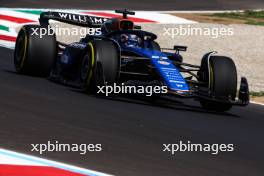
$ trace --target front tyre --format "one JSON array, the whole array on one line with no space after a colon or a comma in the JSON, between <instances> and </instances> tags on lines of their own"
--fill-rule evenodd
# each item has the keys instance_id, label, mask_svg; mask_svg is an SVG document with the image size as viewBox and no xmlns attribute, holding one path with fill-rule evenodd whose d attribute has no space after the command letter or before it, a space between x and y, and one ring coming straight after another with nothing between
<instances>
[{"instance_id":1,"label":"front tyre","mask_svg":"<svg viewBox=\"0 0 264 176\"><path fill-rule=\"evenodd\" d=\"M118 76L119 68L120 64L119 53L117 46L111 41L100 40L96 40L89 43L88 42L87 48L87 52L85 53L81 62L80 75L81 85L83 90L87 92L94 93L98 92L97 91L97 86L111 85L112 84L117 80Z\"/></svg>"},{"instance_id":2,"label":"front tyre","mask_svg":"<svg viewBox=\"0 0 264 176\"><path fill-rule=\"evenodd\" d=\"M205 57L202 59L201 68L198 74L199 78L199 81L206 82L209 90L215 97L221 98L225 100L235 100L237 88L237 74L236 67L232 59L227 57L221 56L212 56L210 57ZM232 105L227 103L221 103L202 99L201 98L200 103L202 107L208 110L220 111L221 112L230 110L232 107Z\"/></svg>"}]
</instances>

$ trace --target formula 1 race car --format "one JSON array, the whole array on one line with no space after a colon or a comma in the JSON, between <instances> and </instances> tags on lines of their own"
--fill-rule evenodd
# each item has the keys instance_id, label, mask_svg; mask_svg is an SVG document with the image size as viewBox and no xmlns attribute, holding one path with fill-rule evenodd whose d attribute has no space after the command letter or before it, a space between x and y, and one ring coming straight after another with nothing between
<instances>
[{"instance_id":1,"label":"formula 1 race car","mask_svg":"<svg viewBox=\"0 0 264 176\"><path fill-rule=\"evenodd\" d=\"M249 92L247 79L242 76L237 98L237 74L236 67L231 58L217 55L215 52L210 52L204 55L201 60L201 66L184 63L180 51L186 51L187 47L175 45L173 49L161 48L155 40L157 37L155 34L141 30L141 27L134 24L127 16L136 14L126 10L116 10L116 13L121 13L120 18L113 18L109 19L105 18L85 15L60 12L42 12L39 19L40 25L26 25L22 27L17 37L14 55L14 62L17 73L39 76L45 76L52 80L69 85L74 85L90 93L96 93L97 86L126 83L142 84L147 85L154 82L160 85L167 86L168 90L166 96L170 95L176 97L193 98L199 101L203 108L216 111L227 111L234 105L246 106L249 102ZM49 20L54 20L79 26L89 28L99 28L101 31L100 35L87 35L79 41L69 44L62 43L56 40L56 34L40 36L33 34L42 29L47 29L49 25Z\"/></svg>"}]
</instances>

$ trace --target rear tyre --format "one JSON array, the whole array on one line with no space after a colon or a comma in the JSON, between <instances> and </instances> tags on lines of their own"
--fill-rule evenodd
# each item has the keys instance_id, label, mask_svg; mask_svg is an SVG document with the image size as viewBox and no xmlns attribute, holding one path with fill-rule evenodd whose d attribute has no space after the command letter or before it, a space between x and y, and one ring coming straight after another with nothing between
<instances>
[{"instance_id":1,"label":"rear tyre","mask_svg":"<svg viewBox=\"0 0 264 176\"><path fill-rule=\"evenodd\" d=\"M14 62L15 68L18 73L31 75L38 76L48 76L56 58L57 54L56 35L44 35L40 36L40 29L45 28L38 25L26 25L21 28L18 34L14 54Z\"/></svg>"},{"instance_id":2,"label":"rear tyre","mask_svg":"<svg viewBox=\"0 0 264 176\"><path fill-rule=\"evenodd\" d=\"M221 56L211 56L209 60L208 57L203 57L201 65L201 69L198 74L199 78L199 82L200 81L208 83L208 87L210 91L214 96L222 98L226 100L235 100L237 88L237 74L236 67L232 59L227 57ZM200 100L200 103L202 107L208 110L221 111L227 111L231 109L233 105L229 104L221 103L212 101L204 100Z\"/></svg>"},{"instance_id":3,"label":"rear tyre","mask_svg":"<svg viewBox=\"0 0 264 176\"><path fill-rule=\"evenodd\" d=\"M90 93L96 93L98 90L97 86L111 85L112 84L117 80L118 76L119 67L120 63L119 54L118 50L114 43L110 41L98 40L96 40L89 43L88 44L87 48L87 52L85 53L81 63L80 76L80 78L83 90Z\"/></svg>"}]
</instances>

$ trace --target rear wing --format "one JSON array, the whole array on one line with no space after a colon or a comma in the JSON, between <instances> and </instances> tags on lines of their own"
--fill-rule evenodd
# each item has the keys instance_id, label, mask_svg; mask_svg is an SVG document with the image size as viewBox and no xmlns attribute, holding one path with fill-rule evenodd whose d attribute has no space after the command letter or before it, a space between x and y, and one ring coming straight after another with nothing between
<instances>
[{"instance_id":1,"label":"rear wing","mask_svg":"<svg viewBox=\"0 0 264 176\"><path fill-rule=\"evenodd\" d=\"M57 12L52 12L48 11L50 12L42 12L39 19L40 25L49 25L49 20L53 20L61 22L79 26L86 27L99 27L109 18L100 17L85 15L75 14L71 13Z\"/></svg>"}]
</instances>

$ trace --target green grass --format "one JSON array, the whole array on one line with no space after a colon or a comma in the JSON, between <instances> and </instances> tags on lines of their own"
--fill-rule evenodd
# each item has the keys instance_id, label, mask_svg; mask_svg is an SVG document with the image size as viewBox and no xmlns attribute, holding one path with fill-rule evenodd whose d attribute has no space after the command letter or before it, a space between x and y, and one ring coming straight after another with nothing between
<instances>
[{"instance_id":1,"label":"green grass","mask_svg":"<svg viewBox=\"0 0 264 176\"><path fill-rule=\"evenodd\" d=\"M220 13L216 13L208 15L209 16L213 17L228 18L240 20L243 20L245 24L258 25L264 26L264 10L260 11L246 10L247 11L239 12L232 12Z\"/></svg>"},{"instance_id":2,"label":"green grass","mask_svg":"<svg viewBox=\"0 0 264 176\"><path fill-rule=\"evenodd\" d=\"M240 19L251 18L257 18L264 19L264 11L258 11L246 10L248 11L240 12L231 12L219 13L215 13L211 15L214 16L221 17L230 18Z\"/></svg>"},{"instance_id":3,"label":"green grass","mask_svg":"<svg viewBox=\"0 0 264 176\"><path fill-rule=\"evenodd\" d=\"M264 22L250 21L250 20L246 22L245 23L245 24L256 25L264 26Z\"/></svg>"},{"instance_id":4,"label":"green grass","mask_svg":"<svg viewBox=\"0 0 264 176\"><path fill-rule=\"evenodd\" d=\"M264 91L259 91L261 92L250 92L250 95L255 97L259 97L264 96Z\"/></svg>"},{"instance_id":5,"label":"green grass","mask_svg":"<svg viewBox=\"0 0 264 176\"><path fill-rule=\"evenodd\" d=\"M260 18L264 19L264 11L256 11L248 10L244 12L244 16L247 18Z\"/></svg>"}]
</instances>

